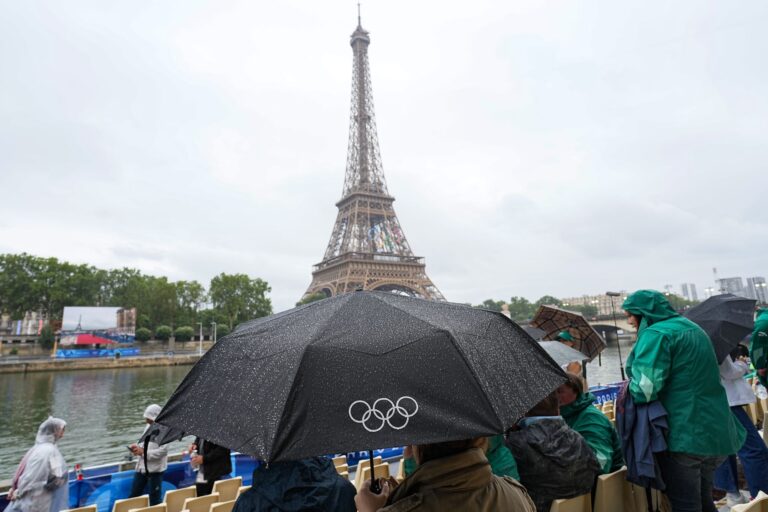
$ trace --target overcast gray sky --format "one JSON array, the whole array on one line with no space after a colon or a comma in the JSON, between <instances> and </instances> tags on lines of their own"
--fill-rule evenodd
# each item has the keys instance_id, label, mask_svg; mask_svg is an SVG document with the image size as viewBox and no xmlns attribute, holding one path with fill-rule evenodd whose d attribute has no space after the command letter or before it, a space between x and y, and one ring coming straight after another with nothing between
<instances>
[{"instance_id":1,"label":"overcast gray sky","mask_svg":"<svg viewBox=\"0 0 768 512\"><path fill-rule=\"evenodd\" d=\"M363 26L372 34L369 55L384 170L404 232L416 254L426 257L428 274L449 300L477 303L487 298L566 296L694 282L702 289L712 285L712 266L724 277L768 274L768 218L766 207L768 152L768 3L761 1L537 2L521 1L425 2L378 0L363 2ZM269 281L276 311L291 307L310 283L311 266L320 261L332 230L344 180L352 57L348 39L356 24L355 1L66 1L0 1L0 252L25 252L108 268L128 266L153 274L208 283L218 272L246 273Z\"/></svg>"}]
</instances>

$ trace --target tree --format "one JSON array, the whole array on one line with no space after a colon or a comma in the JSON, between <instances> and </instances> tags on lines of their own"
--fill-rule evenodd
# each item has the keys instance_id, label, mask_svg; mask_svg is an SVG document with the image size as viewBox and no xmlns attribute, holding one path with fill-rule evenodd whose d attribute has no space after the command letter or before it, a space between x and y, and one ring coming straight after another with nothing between
<instances>
[{"instance_id":1,"label":"tree","mask_svg":"<svg viewBox=\"0 0 768 512\"><path fill-rule=\"evenodd\" d=\"M145 342L152 338L152 333L150 329L142 327L135 330L135 337L136 341Z\"/></svg>"},{"instance_id":2,"label":"tree","mask_svg":"<svg viewBox=\"0 0 768 512\"><path fill-rule=\"evenodd\" d=\"M682 312L699 303L698 301L691 301L684 298L674 293L665 294L673 309L674 309L678 312Z\"/></svg>"},{"instance_id":3,"label":"tree","mask_svg":"<svg viewBox=\"0 0 768 512\"><path fill-rule=\"evenodd\" d=\"M40 335L39 342L42 348L46 350L50 350L54 345L55 337L53 329L50 324L47 324L42 327Z\"/></svg>"},{"instance_id":4,"label":"tree","mask_svg":"<svg viewBox=\"0 0 768 512\"><path fill-rule=\"evenodd\" d=\"M539 299L535 302L535 306L538 307L544 305L553 305L558 307L562 307L562 302L558 299L552 296L548 295L544 295Z\"/></svg>"},{"instance_id":5,"label":"tree","mask_svg":"<svg viewBox=\"0 0 768 512\"><path fill-rule=\"evenodd\" d=\"M165 325L161 325L156 328L155 333L155 338L162 341L168 341L170 338L173 331L170 326Z\"/></svg>"},{"instance_id":6,"label":"tree","mask_svg":"<svg viewBox=\"0 0 768 512\"><path fill-rule=\"evenodd\" d=\"M206 293L204 288L198 281L179 281L175 283L176 291L176 321L180 324L194 324L199 310L206 299Z\"/></svg>"},{"instance_id":7,"label":"tree","mask_svg":"<svg viewBox=\"0 0 768 512\"><path fill-rule=\"evenodd\" d=\"M508 303L511 319L517 322L524 322L530 319L535 311L536 307L535 305L530 303L527 299L523 297L513 296Z\"/></svg>"},{"instance_id":8,"label":"tree","mask_svg":"<svg viewBox=\"0 0 768 512\"><path fill-rule=\"evenodd\" d=\"M321 292L315 292L305 296L299 301L296 304L297 307L303 305L318 301L327 298L325 294Z\"/></svg>"},{"instance_id":9,"label":"tree","mask_svg":"<svg viewBox=\"0 0 768 512\"><path fill-rule=\"evenodd\" d=\"M477 308L486 309L493 311L500 312L505 301L496 301L492 299L488 299L479 305L473 307Z\"/></svg>"},{"instance_id":10,"label":"tree","mask_svg":"<svg viewBox=\"0 0 768 512\"><path fill-rule=\"evenodd\" d=\"M252 279L245 274L228 274L222 273L212 279L210 285L210 298L215 309L220 311L226 315L229 328L231 329L237 324L243 321L272 314L271 300L265 296L271 289L266 281L259 278Z\"/></svg>"},{"instance_id":11,"label":"tree","mask_svg":"<svg viewBox=\"0 0 768 512\"><path fill-rule=\"evenodd\" d=\"M216 333L217 339L218 339L230 333L231 331L227 324L225 323L220 323L222 324L217 324L216 329Z\"/></svg>"},{"instance_id":12,"label":"tree","mask_svg":"<svg viewBox=\"0 0 768 512\"><path fill-rule=\"evenodd\" d=\"M174 333L174 335L176 340L182 342L190 341L194 335L194 329L190 326L183 326L177 328Z\"/></svg>"}]
</instances>

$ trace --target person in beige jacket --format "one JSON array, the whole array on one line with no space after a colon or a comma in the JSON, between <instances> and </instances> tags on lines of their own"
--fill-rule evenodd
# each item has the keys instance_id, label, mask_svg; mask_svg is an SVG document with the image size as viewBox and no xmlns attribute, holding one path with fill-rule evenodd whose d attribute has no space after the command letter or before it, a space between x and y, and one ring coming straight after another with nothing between
<instances>
[{"instance_id":1,"label":"person in beige jacket","mask_svg":"<svg viewBox=\"0 0 768 512\"><path fill-rule=\"evenodd\" d=\"M470 512L535 512L535 507L522 484L509 477L500 477L493 475L482 446L486 438L413 446L413 453L420 467L398 486L391 480L383 482L381 495L370 492L370 481L366 482L355 498L358 512L444 512L448 510L460 510Z\"/></svg>"}]
</instances>

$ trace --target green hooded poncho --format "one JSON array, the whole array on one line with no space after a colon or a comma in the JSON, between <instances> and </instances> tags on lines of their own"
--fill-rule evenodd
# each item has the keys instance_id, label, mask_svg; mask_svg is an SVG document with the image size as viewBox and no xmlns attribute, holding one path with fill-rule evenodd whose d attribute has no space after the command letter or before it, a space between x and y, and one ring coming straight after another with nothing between
<instances>
[{"instance_id":1,"label":"green hooded poncho","mask_svg":"<svg viewBox=\"0 0 768 512\"><path fill-rule=\"evenodd\" d=\"M750 358L756 370L765 369L768 365L768 309L760 309L758 313L751 339ZM758 379L762 385L768 387L768 375L760 375L758 372Z\"/></svg>"},{"instance_id":2,"label":"green hooded poncho","mask_svg":"<svg viewBox=\"0 0 768 512\"><path fill-rule=\"evenodd\" d=\"M596 397L590 392L580 394L575 401L560 408L561 415L569 426L582 436L595 454L603 474L608 474L621 468L624 464L620 440L616 431L608 418L600 411L593 406Z\"/></svg>"},{"instance_id":3,"label":"green hooded poncho","mask_svg":"<svg viewBox=\"0 0 768 512\"><path fill-rule=\"evenodd\" d=\"M630 380L629 389L636 403L647 403L658 399L667 410L669 426L668 451L705 456L719 456L733 454L742 447L745 437L745 430L735 419L729 408L725 391L720 383L719 370L711 340L698 325L677 314L662 293L650 290L640 290L628 297L622 306L624 310L642 318L638 330L638 339L628 358L626 366Z\"/></svg>"}]
</instances>

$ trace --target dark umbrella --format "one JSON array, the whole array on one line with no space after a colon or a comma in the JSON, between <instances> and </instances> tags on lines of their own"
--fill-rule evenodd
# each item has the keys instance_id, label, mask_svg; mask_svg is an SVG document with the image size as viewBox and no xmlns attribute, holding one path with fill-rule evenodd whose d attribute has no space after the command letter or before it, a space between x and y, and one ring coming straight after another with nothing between
<instances>
[{"instance_id":1,"label":"dark umbrella","mask_svg":"<svg viewBox=\"0 0 768 512\"><path fill-rule=\"evenodd\" d=\"M747 334L751 333L754 327L754 308L757 301L729 294L714 295L685 312L684 316L697 324L707 333L711 340L716 354L718 363L721 363L730 352Z\"/></svg>"},{"instance_id":2,"label":"dark umbrella","mask_svg":"<svg viewBox=\"0 0 768 512\"><path fill-rule=\"evenodd\" d=\"M607 346L605 341L580 313L565 310L554 306L542 305L538 309L530 325L546 332L545 340L554 340L561 331L568 331L573 338L574 348L586 355L590 362Z\"/></svg>"},{"instance_id":3,"label":"dark umbrella","mask_svg":"<svg viewBox=\"0 0 768 512\"><path fill-rule=\"evenodd\" d=\"M564 374L539 345L516 324L501 314L452 303L427 301L388 293L360 291L326 299L242 325L211 348L182 381L156 420L167 428L158 440L163 443L185 434L193 434L268 462L380 447L433 443L502 433L564 381Z\"/></svg>"}]
</instances>

